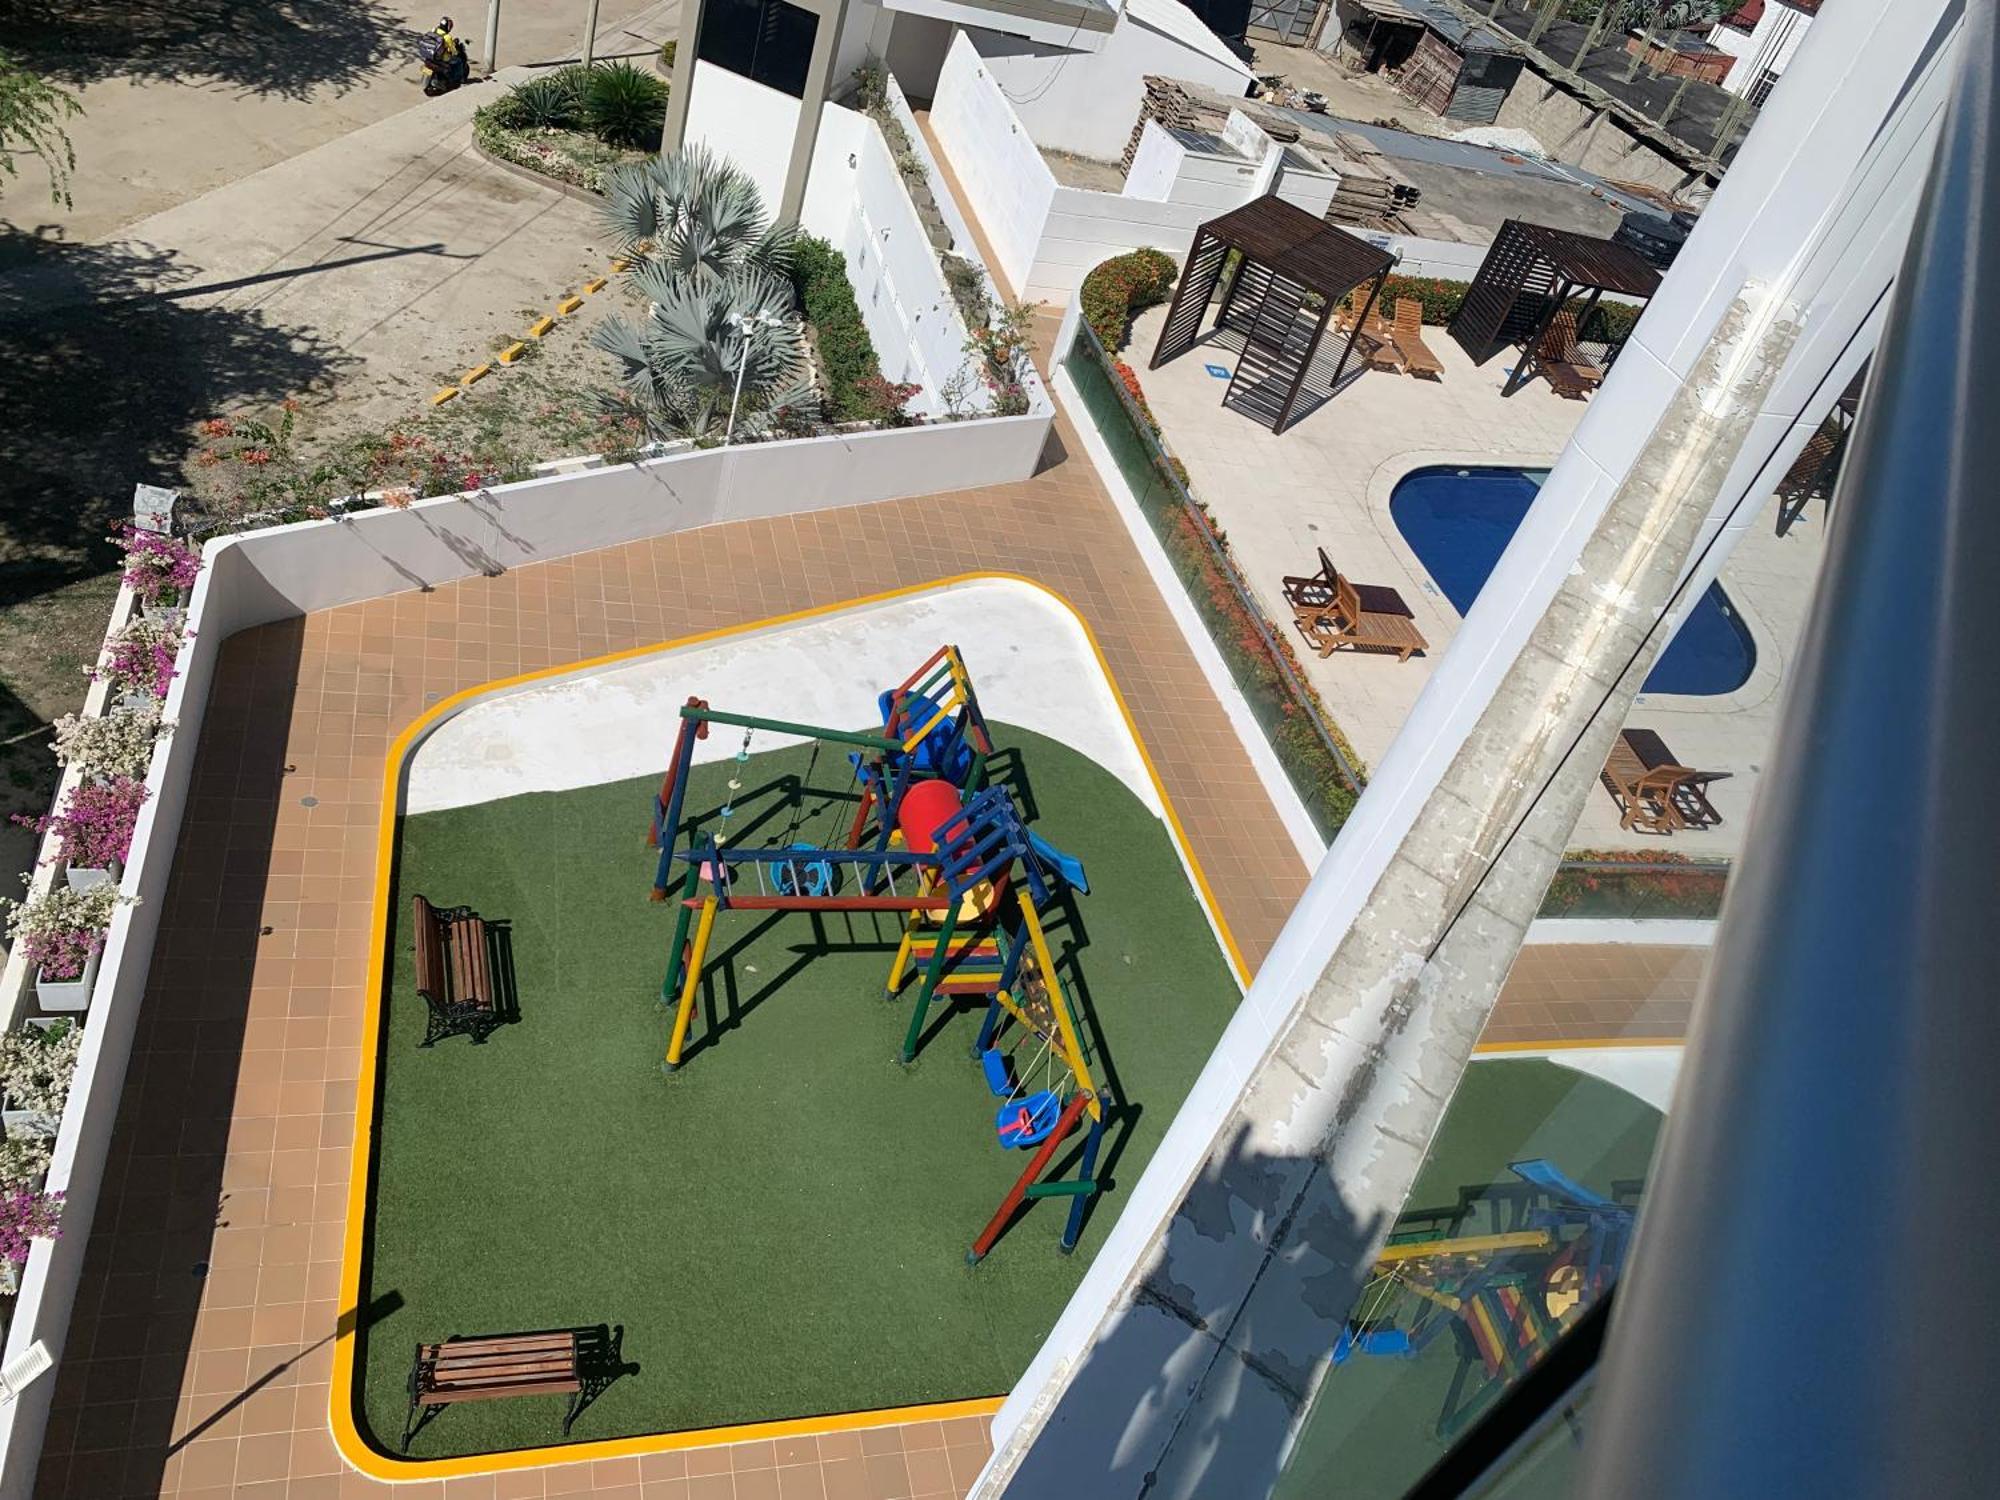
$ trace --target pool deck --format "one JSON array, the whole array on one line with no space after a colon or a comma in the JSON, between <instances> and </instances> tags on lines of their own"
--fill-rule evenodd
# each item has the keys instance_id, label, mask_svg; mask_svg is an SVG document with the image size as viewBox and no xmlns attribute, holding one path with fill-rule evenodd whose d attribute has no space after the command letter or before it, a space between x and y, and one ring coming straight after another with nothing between
<instances>
[{"instance_id":1,"label":"pool deck","mask_svg":"<svg viewBox=\"0 0 2000 1500\"><path fill-rule=\"evenodd\" d=\"M1427 342L1446 368L1438 383L1372 370L1280 436L1219 404L1227 385L1204 367L1235 368L1231 350L1208 342L1155 371L1145 368L1166 311L1160 306L1138 318L1123 357L1136 371L1170 447L1186 463L1194 489L1216 517L1268 618L1290 629L1280 579L1317 571L1316 548L1324 547L1344 574L1359 582L1395 586L1409 605L1436 659L1463 623L1390 518L1389 499L1398 480L1415 468L1445 464L1541 468L1552 464L1587 409L1536 381L1509 399L1499 394L1507 357L1477 367L1442 330L1427 330ZM1622 831L1608 793L1590 797L1571 847L1713 857L1734 855L1773 734L1780 690L1800 636L1825 533L1818 506L1785 539L1775 536L1776 500L1768 502L1722 570L1722 584L1757 644L1757 664L1743 688L1718 697L1641 696L1628 722L1657 731L1684 764L1731 773L1709 790L1723 823L1716 829L1665 838ZM1428 661L1342 651L1322 660L1293 634L1292 643L1333 718L1367 765L1380 761L1430 675Z\"/></svg>"}]
</instances>

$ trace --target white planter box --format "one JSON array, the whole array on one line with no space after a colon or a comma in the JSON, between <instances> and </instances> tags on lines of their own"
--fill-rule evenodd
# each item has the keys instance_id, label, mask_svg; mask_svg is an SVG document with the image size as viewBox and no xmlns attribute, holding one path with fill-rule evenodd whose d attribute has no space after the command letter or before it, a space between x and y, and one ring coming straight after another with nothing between
<instances>
[{"instance_id":1,"label":"white planter box","mask_svg":"<svg viewBox=\"0 0 2000 1500\"><path fill-rule=\"evenodd\" d=\"M66 881L72 890L83 891L105 884L116 885L123 873L115 863L112 867L102 868L72 865L66 866Z\"/></svg>"},{"instance_id":2,"label":"white planter box","mask_svg":"<svg viewBox=\"0 0 2000 1500\"><path fill-rule=\"evenodd\" d=\"M36 1003L45 1011L75 1013L87 1010L101 955L93 954L86 964L83 973L76 980L47 980L39 970L35 978Z\"/></svg>"},{"instance_id":3,"label":"white planter box","mask_svg":"<svg viewBox=\"0 0 2000 1500\"><path fill-rule=\"evenodd\" d=\"M55 1136L59 1127L59 1117L39 1111L15 1108L9 1103L0 1108L0 1122L9 1137L18 1137L30 1135Z\"/></svg>"}]
</instances>

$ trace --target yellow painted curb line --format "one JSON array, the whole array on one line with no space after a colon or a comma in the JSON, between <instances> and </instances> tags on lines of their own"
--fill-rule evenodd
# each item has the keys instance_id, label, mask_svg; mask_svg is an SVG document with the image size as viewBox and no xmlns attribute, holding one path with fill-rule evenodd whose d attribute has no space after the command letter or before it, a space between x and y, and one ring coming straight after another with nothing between
<instances>
[{"instance_id":1,"label":"yellow painted curb line","mask_svg":"<svg viewBox=\"0 0 2000 1500\"><path fill-rule=\"evenodd\" d=\"M459 691L424 709L393 741L385 758L371 917L371 953L385 953L402 772L409 753L432 727L477 699L526 683L599 669L605 666L978 581L1005 580L1021 583L1054 601L1077 621L1164 810L1165 820L1241 987L1247 988L1252 976L1094 632L1079 610L1065 596L1030 578L1000 570L979 570L746 622L505 677ZM432 1480L693 1449L748 1440L855 1431L894 1424L994 1414L1005 1398L993 1396L583 1442L441 1459L414 1459L378 1452L362 1437L355 1420L356 1327L350 1314L336 1333L329 1396L329 1421L337 1451L349 1466L372 1478L389 1481ZM341 1305L359 1306L376 1118L375 1083L382 1043L383 974L376 964L365 989L360 1056L341 1265Z\"/></svg>"},{"instance_id":2,"label":"yellow painted curb line","mask_svg":"<svg viewBox=\"0 0 2000 1500\"><path fill-rule=\"evenodd\" d=\"M460 394L460 387L454 386L441 389L431 398L431 404L435 407L455 398Z\"/></svg>"},{"instance_id":3,"label":"yellow painted curb line","mask_svg":"<svg viewBox=\"0 0 2000 1500\"><path fill-rule=\"evenodd\" d=\"M533 324L528 331L530 336L538 339L544 337L556 327L556 320L551 317L543 317Z\"/></svg>"},{"instance_id":4,"label":"yellow painted curb line","mask_svg":"<svg viewBox=\"0 0 2000 1500\"><path fill-rule=\"evenodd\" d=\"M562 300L557 306L557 314L564 316L571 314L583 306L583 298L578 296L572 296Z\"/></svg>"},{"instance_id":5,"label":"yellow painted curb line","mask_svg":"<svg viewBox=\"0 0 2000 1500\"><path fill-rule=\"evenodd\" d=\"M585 295L594 295L603 289L608 283L608 278L600 277L584 284L583 291Z\"/></svg>"},{"instance_id":6,"label":"yellow painted curb line","mask_svg":"<svg viewBox=\"0 0 2000 1500\"><path fill-rule=\"evenodd\" d=\"M491 363L484 363L466 372L461 379L460 386L469 386L484 378L492 372L493 367Z\"/></svg>"},{"instance_id":7,"label":"yellow painted curb line","mask_svg":"<svg viewBox=\"0 0 2000 1500\"><path fill-rule=\"evenodd\" d=\"M528 346L523 342L516 342L498 354L499 362L504 365L510 365L524 357Z\"/></svg>"}]
</instances>

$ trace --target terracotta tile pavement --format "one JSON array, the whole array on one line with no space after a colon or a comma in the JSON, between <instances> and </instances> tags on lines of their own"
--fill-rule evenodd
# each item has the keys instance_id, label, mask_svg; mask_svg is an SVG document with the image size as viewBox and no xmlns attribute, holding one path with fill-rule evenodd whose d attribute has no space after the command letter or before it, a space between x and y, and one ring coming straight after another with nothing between
<instances>
[{"instance_id":1,"label":"terracotta tile pavement","mask_svg":"<svg viewBox=\"0 0 2000 1500\"><path fill-rule=\"evenodd\" d=\"M1031 481L972 492L702 529L320 613L238 634L221 652L76 1313L60 1368L36 1494L53 1499L156 1495L314 1500L390 1492L340 1463L328 1432L329 1385L366 979L382 765L393 736L437 698L498 677L982 568L1026 573L1066 596L1090 621L1248 961L1260 960L1305 881L1286 834L1103 491L1062 422L1046 470ZM963 1494L987 1451L983 1421L963 1420L395 1487L406 1500L500 1500L584 1493L644 1500L911 1500Z\"/></svg>"}]
</instances>

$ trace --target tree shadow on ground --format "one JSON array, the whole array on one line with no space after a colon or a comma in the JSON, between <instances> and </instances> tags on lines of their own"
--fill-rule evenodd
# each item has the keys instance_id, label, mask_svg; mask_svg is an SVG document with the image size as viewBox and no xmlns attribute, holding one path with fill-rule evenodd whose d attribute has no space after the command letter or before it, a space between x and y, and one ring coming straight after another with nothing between
<instances>
[{"instance_id":1,"label":"tree shadow on ground","mask_svg":"<svg viewBox=\"0 0 2000 1500\"><path fill-rule=\"evenodd\" d=\"M0 471L9 476L0 494L0 608L111 567L116 552L106 539L110 523L128 513L135 482L180 486L196 422L244 402L270 402L322 386L351 361L309 332L272 324L257 310L196 306L174 294L198 274L171 252L130 244L78 245L0 225L0 406L9 418L0 428Z\"/></svg>"},{"instance_id":2,"label":"tree shadow on ground","mask_svg":"<svg viewBox=\"0 0 2000 1500\"><path fill-rule=\"evenodd\" d=\"M78 85L113 77L201 84L258 95L304 99L323 85L341 93L357 85L398 52L414 53L416 37L402 16L378 0L87 0L0 0L0 50L10 51L58 83Z\"/></svg>"}]
</instances>

